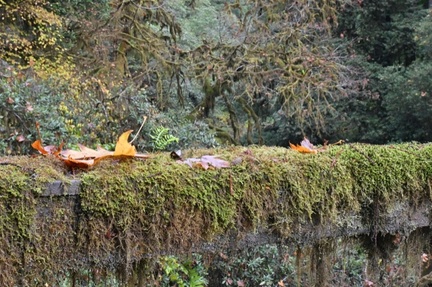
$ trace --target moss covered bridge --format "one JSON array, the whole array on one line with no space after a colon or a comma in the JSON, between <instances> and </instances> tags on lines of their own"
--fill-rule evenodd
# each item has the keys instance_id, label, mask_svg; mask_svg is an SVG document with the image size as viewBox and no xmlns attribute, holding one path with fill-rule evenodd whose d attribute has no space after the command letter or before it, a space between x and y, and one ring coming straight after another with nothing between
<instances>
[{"instance_id":1,"label":"moss covered bridge","mask_svg":"<svg viewBox=\"0 0 432 287\"><path fill-rule=\"evenodd\" d=\"M0 157L0 286L58 286L60 279L75 287L84 273L95 287L98 280L107 280L109 273L125 286L149 286L159 255L173 254L181 257L196 252L203 254L205 262L209 267L216 258L253 246L269 244L291 246L296 260L298 286L330 286L332 268L337 257L336 250L355 242L367 251L363 275L365 282L373 282L377 286L387 286L388 264L396 251L402 254L404 270L398 275L410 278L412 286L427 286L427 257L420 257L430 252L430 241L432 158L432 144L412 143L382 146L355 144L336 146L317 154L301 154L293 150L276 147L235 147L223 149L187 151L185 157L196 157L211 154L231 162L230 168L210 169L191 168L172 159L168 153L154 154L147 160L103 161L90 170L69 172L56 158L42 157ZM208 286L221 286L221 282L210 281Z\"/></svg>"}]
</instances>

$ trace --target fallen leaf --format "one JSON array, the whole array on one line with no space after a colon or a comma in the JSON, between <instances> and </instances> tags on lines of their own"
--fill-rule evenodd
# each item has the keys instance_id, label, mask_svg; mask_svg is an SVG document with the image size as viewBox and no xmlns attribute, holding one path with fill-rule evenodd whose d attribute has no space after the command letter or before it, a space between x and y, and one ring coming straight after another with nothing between
<instances>
[{"instance_id":1,"label":"fallen leaf","mask_svg":"<svg viewBox=\"0 0 432 287\"><path fill-rule=\"evenodd\" d=\"M80 151L67 149L62 151L63 143L59 147L51 146L43 146L41 140L39 139L32 143L32 147L34 148L44 155L53 155L57 157L61 160L68 166L72 168L88 168L93 166L103 159L110 158L128 158L133 157L146 159L149 158L149 154L140 154L136 153L136 149L127 140L132 131L131 129L121 135L118 140L114 152L99 147L95 150L79 144L78 146Z\"/></svg>"},{"instance_id":2,"label":"fallen leaf","mask_svg":"<svg viewBox=\"0 0 432 287\"><path fill-rule=\"evenodd\" d=\"M206 170L212 167L215 168L225 168L230 167L230 163L227 161L221 159L216 156L206 155L205 155L200 158L188 158L184 160L179 160L177 161L188 165L192 168L195 167L202 168Z\"/></svg>"},{"instance_id":3,"label":"fallen leaf","mask_svg":"<svg viewBox=\"0 0 432 287\"><path fill-rule=\"evenodd\" d=\"M40 139L37 140L31 144L32 147L37 150L41 153L45 155L49 155L47 154L54 155L58 155L60 152L63 145L63 143L58 147L57 147L53 145L43 146Z\"/></svg>"},{"instance_id":4,"label":"fallen leaf","mask_svg":"<svg viewBox=\"0 0 432 287\"><path fill-rule=\"evenodd\" d=\"M226 168L230 166L230 163L215 156L206 155L201 157L201 161L204 162L205 162L216 168Z\"/></svg>"},{"instance_id":5,"label":"fallen leaf","mask_svg":"<svg viewBox=\"0 0 432 287\"><path fill-rule=\"evenodd\" d=\"M25 139L24 135L21 134L17 136L16 139L18 142L22 142L26 140Z\"/></svg>"},{"instance_id":6,"label":"fallen leaf","mask_svg":"<svg viewBox=\"0 0 432 287\"><path fill-rule=\"evenodd\" d=\"M301 153L309 153L316 154L319 152L321 152L327 150L329 146L328 143L328 141L325 141L323 146L319 148L316 148L305 136L304 138L301 142L300 145L297 145L290 143L289 144L291 148L292 149L297 151ZM342 144L344 141L341 140L333 144L334 145L338 144Z\"/></svg>"},{"instance_id":7,"label":"fallen leaf","mask_svg":"<svg viewBox=\"0 0 432 287\"><path fill-rule=\"evenodd\" d=\"M29 102L26 102L26 109L25 107L26 112L32 112L34 110L32 106Z\"/></svg>"},{"instance_id":8,"label":"fallen leaf","mask_svg":"<svg viewBox=\"0 0 432 287\"><path fill-rule=\"evenodd\" d=\"M313 145L305 138L301 143L300 145L297 145L289 143L289 144L292 149L297 151L301 153L311 153L316 154L318 151L315 149L313 149ZM305 141L306 139L306 143Z\"/></svg>"},{"instance_id":9,"label":"fallen leaf","mask_svg":"<svg viewBox=\"0 0 432 287\"><path fill-rule=\"evenodd\" d=\"M128 141L128 138L132 131L133 130L130 130L125 132L119 137L114 152L114 156L131 156L131 157L135 156L136 152L136 151L135 147L131 145Z\"/></svg>"}]
</instances>

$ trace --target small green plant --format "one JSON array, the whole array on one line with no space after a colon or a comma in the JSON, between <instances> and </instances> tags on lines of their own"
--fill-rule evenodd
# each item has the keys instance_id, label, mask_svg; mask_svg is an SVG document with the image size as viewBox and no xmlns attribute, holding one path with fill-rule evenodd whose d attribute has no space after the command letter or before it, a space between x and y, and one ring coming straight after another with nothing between
<instances>
[{"instance_id":1,"label":"small green plant","mask_svg":"<svg viewBox=\"0 0 432 287\"><path fill-rule=\"evenodd\" d=\"M169 128L161 127L157 127L152 130L149 136L151 137L152 141L152 145L155 150L165 150L170 144L175 142L178 143L180 139L174 136L169 133Z\"/></svg>"},{"instance_id":2,"label":"small green plant","mask_svg":"<svg viewBox=\"0 0 432 287\"><path fill-rule=\"evenodd\" d=\"M293 284L296 282L295 278L296 274L295 269L295 256L289 256L290 251L287 246L278 248L276 245L267 244L246 249L239 253L234 255L226 256L221 260L214 262L212 268L209 270L210 274L222 274L222 281L220 286L279 286L277 282L283 281L287 284Z\"/></svg>"},{"instance_id":3,"label":"small green plant","mask_svg":"<svg viewBox=\"0 0 432 287\"><path fill-rule=\"evenodd\" d=\"M196 254L194 256L194 260L188 260L182 263L178 261L177 257L173 256L165 256L160 258L159 263L163 270L163 274L161 282L161 286L172 286L185 287L205 287L208 283L206 278L207 272L205 268L202 264L200 255Z\"/></svg>"}]
</instances>

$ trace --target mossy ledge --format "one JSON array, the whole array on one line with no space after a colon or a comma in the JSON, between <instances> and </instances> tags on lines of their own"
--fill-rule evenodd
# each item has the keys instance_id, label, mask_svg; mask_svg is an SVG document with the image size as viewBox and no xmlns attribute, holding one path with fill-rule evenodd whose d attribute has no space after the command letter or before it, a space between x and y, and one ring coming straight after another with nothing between
<instances>
[{"instance_id":1,"label":"mossy ledge","mask_svg":"<svg viewBox=\"0 0 432 287\"><path fill-rule=\"evenodd\" d=\"M119 278L132 286L144 286L142 278L158 254L186 254L212 244L217 248L221 238L234 235L239 242L251 235L265 233L272 241L293 243L302 246L321 244L325 238L368 236L374 239L396 234L407 236L417 228L429 226L432 170L432 144L407 143L391 145L346 144L332 147L318 154L301 154L295 151L279 147L236 147L221 149L187 151L185 156L194 157L210 154L235 163L230 168L205 170L189 167L170 158L169 153L152 154L148 160L105 161L90 170L70 172L57 160L49 157L0 157L0 164L0 282L2 286L42 286L55 284L60 276L72 276L83 268L94 268L117 273Z\"/></svg>"}]
</instances>

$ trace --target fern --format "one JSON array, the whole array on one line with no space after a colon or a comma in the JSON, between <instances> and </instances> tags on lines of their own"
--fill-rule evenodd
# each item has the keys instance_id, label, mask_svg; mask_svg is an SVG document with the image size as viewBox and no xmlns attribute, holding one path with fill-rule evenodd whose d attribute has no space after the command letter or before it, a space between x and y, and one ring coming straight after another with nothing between
<instances>
[{"instance_id":1,"label":"fern","mask_svg":"<svg viewBox=\"0 0 432 287\"><path fill-rule=\"evenodd\" d=\"M179 143L179 138L176 137L170 134L169 133L169 128L162 127L158 127L156 128L155 128L151 131L150 136L152 140L152 145L155 150L165 150L170 144L175 142Z\"/></svg>"}]
</instances>

